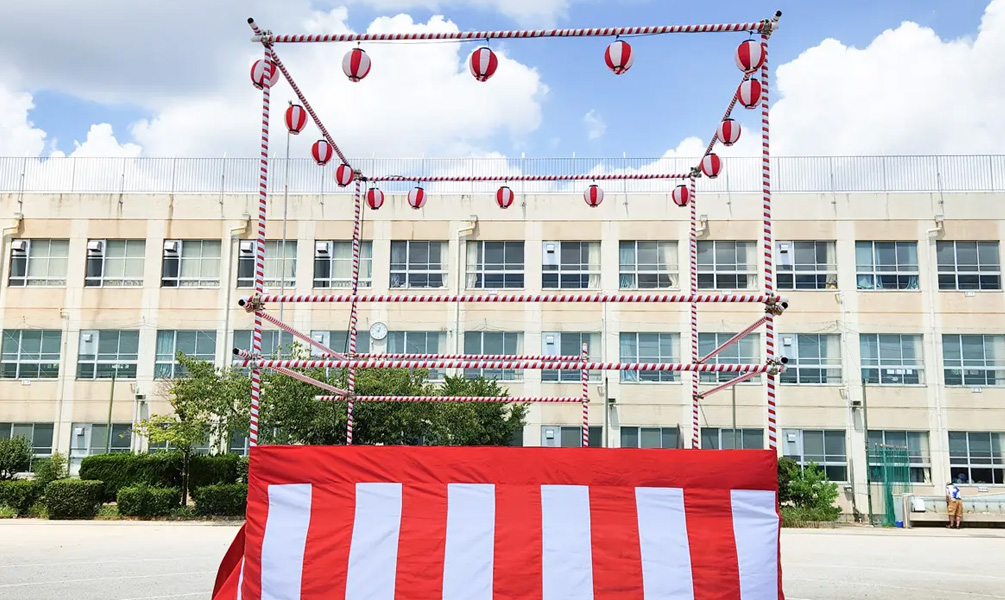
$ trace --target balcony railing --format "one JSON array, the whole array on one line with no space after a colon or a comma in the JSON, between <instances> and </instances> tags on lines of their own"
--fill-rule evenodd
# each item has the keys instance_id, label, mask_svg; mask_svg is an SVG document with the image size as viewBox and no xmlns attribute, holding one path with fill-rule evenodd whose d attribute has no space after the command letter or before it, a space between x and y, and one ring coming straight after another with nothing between
<instances>
[{"instance_id":1,"label":"balcony railing","mask_svg":"<svg viewBox=\"0 0 1005 600\"><path fill-rule=\"evenodd\" d=\"M0 157L0 193L80 193L251 194L258 190L258 158L38 158ZM777 157L772 159L772 185L775 192L989 192L1005 190L1005 155L944 155L940 156L885 156ZM370 175L508 175L525 174L686 173L696 160L680 158L503 158L411 159L373 158L353 160L352 164ZM287 180L285 159L272 159L269 184L272 193L282 192L287 184L292 195L346 193L347 189L335 186L333 163L321 169L310 159L299 158L290 160ZM723 174L715 180L700 180L698 190L708 192L759 193L761 189L761 158L726 158ZM602 185L607 193L668 193L676 183L671 180L607 181ZM516 182L510 185L517 193L580 193L587 183L541 182ZM426 184L430 193L453 194L494 193L499 182ZM385 192L404 192L412 183L383 183Z\"/></svg>"}]
</instances>

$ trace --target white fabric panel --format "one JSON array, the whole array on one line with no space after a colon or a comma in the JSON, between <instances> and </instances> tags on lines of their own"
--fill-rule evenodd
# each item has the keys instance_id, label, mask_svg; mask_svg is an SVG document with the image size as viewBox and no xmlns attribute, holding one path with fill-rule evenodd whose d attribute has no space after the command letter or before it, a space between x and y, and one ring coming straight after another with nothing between
<instances>
[{"instance_id":1,"label":"white fabric panel","mask_svg":"<svg viewBox=\"0 0 1005 600\"><path fill-rule=\"evenodd\" d=\"M357 483L356 488L355 515L350 548L346 586L346 600L394 600L397 563L398 542L400 530L402 505L402 485L398 483Z\"/></svg>"},{"instance_id":2,"label":"white fabric panel","mask_svg":"<svg viewBox=\"0 0 1005 600\"><path fill-rule=\"evenodd\" d=\"M749 600L769 598L773 599L778 597L778 550L779 520L776 511L776 503L775 492L760 490L731 490L731 502L734 534L739 568L741 598Z\"/></svg>"},{"instance_id":3,"label":"white fabric panel","mask_svg":"<svg viewBox=\"0 0 1005 600\"><path fill-rule=\"evenodd\" d=\"M261 600L299 600L301 593L301 583L306 542L311 513L312 486L308 484L268 485L269 507L262 544L261 567Z\"/></svg>"},{"instance_id":4,"label":"white fabric panel","mask_svg":"<svg viewBox=\"0 0 1005 600\"><path fill-rule=\"evenodd\" d=\"M443 600L491 600L493 595L494 540L495 526L495 486L491 484L449 484L442 596Z\"/></svg>"},{"instance_id":5,"label":"white fabric panel","mask_svg":"<svg viewBox=\"0 0 1005 600\"><path fill-rule=\"evenodd\" d=\"M590 507L588 486L561 485L542 485L541 490L542 516L542 563L543 579L542 584L543 600L566 599L588 600L593 598L593 581Z\"/></svg>"},{"instance_id":6,"label":"white fabric panel","mask_svg":"<svg viewBox=\"0 0 1005 600\"><path fill-rule=\"evenodd\" d=\"M641 488L636 488L636 499L642 567L644 596L650 598L694 599L693 586L683 489L677 488Z\"/></svg>"}]
</instances>

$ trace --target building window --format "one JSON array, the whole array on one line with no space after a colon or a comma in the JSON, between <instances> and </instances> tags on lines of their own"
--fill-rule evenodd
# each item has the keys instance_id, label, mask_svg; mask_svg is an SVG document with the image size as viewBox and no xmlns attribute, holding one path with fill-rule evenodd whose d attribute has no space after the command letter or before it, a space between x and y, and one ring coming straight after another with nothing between
<instances>
[{"instance_id":1,"label":"building window","mask_svg":"<svg viewBox=\"0 0 1005 600\"><path fill-rule=\"evenodd\" d=\"M919 290L919 275L917 243L913 241L901 242L857 241L856 245L857 285L858 290Z\"/></svg>"},{"instance_id":2,"label":"building window","mask_svg":"<svg viewBox=\"0 0 1005 600\"><path fill-rule=\"evenodd\" d=\"M312 331L311 334L312 339L339 353L348 353L349 349L349 331ZM357 329L356 354L367 354L371 352L371 338L368 330L361 330ZM311 352L313 356L322 356L322 352L318 348L312 347Z\"/></svg>"},{"instance_id":3,"label":"building window","mask_svg":"<svg viewBox=\"0 0 1005 600\"><path fill-rule=\"evenodd\" d=\"M682 447L679 427L649 427L621 426L620 431L621 448L650 448L677 449Z\"/></svg>"},{"instance_id":4,"label":"building window","mask_svg":"<svg viewBox=\"0 0 1005 600\"><path fill-rule=\"evenodd\" d=\"M600 289L600 243L595 241L545 241L542 247L542 289Z\"/></svg>"},{"instance_id":5,"label":"building window","mask_svg":"<svg viewBox=\"0 0 1005 600\"><path fill-rule=\"evenodd\" d=\"M9 285L13 287L36 286L62 287L66 285L69 240L49 239L14 239L11 244L11 258L9 280Z\"/></svg>"},{"instance_id":6,"label":"building window","mask_svg":"<svg viewBox=\"0 0 1005 600\"><path fill-rule=\"evenodd\" d=\"M868 435L868 445L870 449L869 464L869 473L870 481L875 482L883 480L882 465L880 461L880 455L876 450L876 446L886 446L906 450L906 455L909 465L910 483L931 483L931 463L928 432L916 431L869 430Z\"/></svg>"},{"instance_id":7,"label":"building window","mask_svg":"<svg viewBox=\"0 0 1005 600\"><path fill-rule=\"evenodd\" d=\"M445 287L445 268L443 264L446 243L441 241L391 241L390 288L440 288Z\"/></svg>"},{"instance_id":8,"label":"building window","mask_svg":"<svg viewBox=\"0 0 1005 600\"><path fill-rule=\"evenodd\" d=\"M1001 266L999 252L999 241L937 241L936 246L937 254L939 290L1001 290Z\"/></svg>"},{"instance_id":9,"label":"building window","mask_svg":"<svg viewBox=\"0 0 1005 600\"><path fill-rule=\"evenodd\" d=\"M547 425L542 427L542 446L547 447L582 447L582 426L561 426ZM603 447L603 437L602 428L598 426L590 426L588 429L588 447Z\"/></svg>"},{"instance_id":10,"label":"building window","mask_svg":"<svg viewBox=\"0 0 1005 600\"><path fill-rule=\"evenodd\" d=\"M4 440L16 437L22 437L28 440L32 447L32 452L35 457L42 457L51 455L53 446L53 439L54 423L7 423L0 423L0 439Z\"/></svg>"},{"instance_id":11,"label":"building window","mask_svg":"<svg viewBox=\"0 0 1005 600\"><path fill-rule=\"evenodd\" d=\"M295 288L297 241L267 240L265 244L264 269L264 286L270 288ZM255 281L256 242L248 240L239 241L237 288L253 288Z\"/></svg>"},{"instance_id":12,"label":"building window","mask_svg":"<svg viewBox=\"0 0 1005 600\"><path fill-rule=\"evenodd\" d=\"M272 359L288 359L293 358L295 348L301 344L295 342L293 335L284 331L268 330L262 332L262 357ZM234 344L236 348L250 352L252 348L252 330L239 330L234 332Z\"/></svg>"},{"instance_id":13,"label":"building window","mask_svg":"<svg viewBox=\"0 0 1005 600\"><path fill-rule=\"evenodd\" d=\"M596 361L600 343L600 334L589 332L542 332L542 354L546 356L581 357L582 344L587 344L589 361ZM542 382L580 382L582 377L582 370L542 370L541 375ZM599 371L590 371L589 376L591 381L599 381L601 376Z\"/></svg>"},{"instance_id":14,"label":"building window","mask_svg":"<svg viewBox=\"0 0 1005 600\"><path fill-rule=\"evenodd\" d=\"M724 290L755 289L757 285L755 246L754 242L746 241L697 241L698 276L698 289L715 289Z\"/></svg>"},{"instance_id":15,"label":"building window","mask_svg":"<svg viewBox=\"0 0 1005 600\"><path fill-rule=\"evenodd\" d=\"M143 285L145 259L145 240L125 240L117 239L115 240L89 240L87 246L86 270L84 283L85 287L139 287Z\"/></svg>"},{"instance_id":16,"label":"building window","mask_svg":"<svg viewBox=\"0 0 1005 600\"><path fill-rule=\"evenodd\" d=\"M229 438L228 453L235 454L242 456L249 456L250 440L248 433L238 432L232 432Z\"/></svg>"},{"instance_id":17,"label":"building window","mask_svg":"<svg viewBox=\"0 0 1005 600\"><path fill-rule=\"evenodd\" d=\"M756 364L760 362L758 346L759 334L753 333L726 347L719 353L705 361L708 364ZM698 350L699 358L705 356L734 336L734 333L699 333L699 346ZM736 372L704 372L699 375L699 380L704 383L729 381L743 374ZM758 381L761 377L757 376L748 381Z\"/></svg>"},{"instance_id":18,"label":"building window","mask_svg":"<svg viewBox=\"0 0 1005 600\"><path fill-rule=\"evenodd\" d=\"M637 290L642 289L675 289L679 288L677 244L675 241L621 241L619 247L619 289Z\"/></svg>"},{"instance_id":19,"label":"building window","mask_svg":"<svg viewBox=\"0 0 1005 600\"><path fill-rule=\"evenodd\" d=\"M214 363L216 354L216 332L212 330L162 330L157 332L157 340L154 375L155 379L169 379L186 376L185 368L175 360L179 351L189 357Z\"/></svg>"},{"instance_id":20,"label":"building window","mask_svg":"<svg viewBox=\"0 0 1005 600\"><path fill-rule=\"evenodd\" d=\"M804 384L834 384L842 382L842 365L839 334L782 334L781 338L782 346L781 354L789 359L786 371L780 374L781 383Z\"/></svg>"},{"instance_id":21,"label":"building window","mask_svg":"<svg viewBox=\"0 0 1005 600\"><path fill-rule=\"evenodd\" d=\"M110 437L107 423L74 423L71 439L70 457L75 462L87 456L110 453L126 453L131 452L132 432L130 423L112 423Z\"/></svg>"},{"instance_id":22,"label":"building window","mask_svg":"<svg viewBox=\"0 0 1005 600\"><path fill-rule=\"evenodd\" d=\"M3 330L2 346L0 350L0 379L53 379L58 377L61 349L61 330L18 330Z\"/></svg>"},{"instance_id":23,"label":"building window","mask_svg":"<svg viewBox=\"0 0 1005 600\"><path fill-rule=\"evenodd\" d=\"M80 342L77 378L82 379L107 379L115 377L135 380L138 360L139 331L131 330L85 330L80 332Z\"/></svg>"},{"instance_id":24,"label":"building window","mask_svg":"<svg viewBox=\"0 0 1005 600\"><path fill-rule=\"evenodd\" d=\"M1001 385L1005 380L1005 335L943 335L943 355L945 386L990 386Z\"/></svg>"},{"instance_id":25,"label":"building window","mask_svg":"<svg viewBox=\"0 0 1005 600\"><path fill-rule=\"evenodd\" d=\"M836 243L832 241L779 241L776 245L778 289L797 290L837 289Z\"/></svg>"},{"instance_id":26,"label":"building window","mask_svg":"<svg viewBox=\"0 0 1005 600\"><path fill-rule=\"evenodd\" d=\"M165 240L164 245L162 272L162 287L219 287L220 283L221 244L219 240Z\"/></svg>"},{"instance_id":27,"label":"building window","mask_svg":"<svg viewBox=\"0 0 1005 600\"><path fill-rule=\"evenodd\" d=\"M352 266L353 262L352 247L352 242L340 241L315 241L315 249L313 287L326 289L335 288L352 288ZM360 248L359 280L358 284L360 288L372 288L372 241L361 241Z\"/></svg>"},{"instance_id":28,"label":"building window","mask_svg":"<svg viewBox=\"0 0 1005 600\"><path fill-rule=\"evenodd\" d=\"M1002 450L1005 446L1005 433L997 432L954 432L949 432L950 468L952 479L958 483L973 484L1005 484L1005 455Z\"/></svg>"},{"instance_id":29,"label":"building window","mask_svg":"<svg viewBox=\"0 0 1005 600\"><path fill-rule=\"evenodd\" d=\"M706 428L701 428L701 449L763 449L763 429Z\"/></svg>"},{"instance_id":30,"label":"building window","mask_svg":"<svg viewBox=\"0 0 1005 600\"><path fill-rule=\"evenodd\" d=\"M466 246L467 250L467 289L522 289L525 285L525 259L524 255L525 245L523 241L468 241Z\"/></svg>"},{"instance_id":31,"label":"building window","mask_svg":"<svg viewBox=\"0 0 1005 600\"><path fill-rule=\"evenodd\" d=\"M168 452L178 450L177 446L167 441L155 443L152 442L148 443L148 453L159 452ZM192 446L192 453L196 455L209 455L213 449L207 436L200 441Z\"/></svg>"},{"instance_id":32,"label":"building window","mask_svg":"<svg viewBox=\"0 0 1005 600\"><path fill-rule=\"evenodd\" d=\"M847 481L846 435L844 430L784 430L784 456L794 459L802 468L813 462L823 469L829 481Z\"/></svg>"},{"instance_id":33,"label":"building window","mask_svg":"<svg viewBox=\"0 0 1005 600\"><path fill-rule=\"evenodd\" d=\"M519 332L468 331L464 333L464 353L471 355L505 355L510 356L523 354L523 334ZM517 381L523 379L523 371L512 369L464 369L464 376L468 378L482 377L489 379L504 381Z\"/></svg>"},{"instance_id":34,"label":"building window","mask_svg":"<svg viewBox=\"0 0 1005 600\"><path fill-rule=\"evenodd\" d=\"M922 343L922 335L880 334L859 334L862 366L862 378L866 383L884 385L916 385L925 383Z\"/></svg>"},{"instance_id":35,"label":"building window","mask_svg":"<svg viewBox=\"0 0 1005 600\"><path fill-rule=\"evenodd\" d=\"M634 362L647 363L675 363L680 362L678 353L679 345L679 335L675 333L631 333L621 332L620 337L620 361L626 363ZM670 371L622 371L620 377L622 382L675 382L679 380L678 373Z\"/></svg>"},{"instance_id":36,"label":"building window","mask_svg":"<svg viewBox=\"0 0 1005 600\"><path fill-rule=\"evenodd\" d=\"M445 341L445 333L438 331L392 331L387 334L387 352L393 354L403 353L410 354L439 354ZM428 380L443 380L444 372L439 369L428 369Z\"/></svg>"}]
</instances>

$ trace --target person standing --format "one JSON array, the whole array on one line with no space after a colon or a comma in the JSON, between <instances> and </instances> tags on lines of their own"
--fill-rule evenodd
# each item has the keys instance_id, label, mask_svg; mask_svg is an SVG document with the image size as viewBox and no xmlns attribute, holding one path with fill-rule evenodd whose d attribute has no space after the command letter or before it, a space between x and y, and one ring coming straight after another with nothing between
<instances>
[{"instance_id":1,"label":"person standing","mask_svg":"<svg viewBox=\"0 0 1005 600\"><path fill-rule=\"evenodd\" d=\"M959 488L951 480L946 486L946 493L947 509L949 521L947 528L953 528L955 523L955 528L959 529L962 518L963 510L962 500Z\"/></svg>"}]
</instances>

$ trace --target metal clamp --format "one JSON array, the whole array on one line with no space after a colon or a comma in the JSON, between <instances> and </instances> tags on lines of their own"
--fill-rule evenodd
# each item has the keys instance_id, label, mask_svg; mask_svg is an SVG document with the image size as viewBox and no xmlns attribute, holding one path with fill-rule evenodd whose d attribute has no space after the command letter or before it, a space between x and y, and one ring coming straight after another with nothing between
<instances>
[{"instance_id":1,"label":"metal clamp","mask_svg":"<svg viewBox=\"0 0 1005 600\"><path fill-rule=\"evenodd\" d=\"M261 299L261 297L257 292L246 300L239 301L239 304L249 313L258 312L264 310L265 306L264 302Z\"/></svg>"},{"instance_id":2,"label":"metal clamp","mask_svg":"<svg viewBox=\"0 0 1005 600\"><path fill-rule=\"evenodd\" d=\"M778 300L771 300L765 304L765 313L774 316L781 316L784 311L788 308L788 302L786 298L781 298Z\"/></svg>"},{"instance_id":3,"label":"metal clamp","mask_svg":"<svg viewBox=\"0 0 1005 600\"><path fill-rule=\"evenodd\" d=\"M786 371L787 369L786 365L789 359L786 357L782 356L777 358L767 360L766 365L770 368L767 372L769 375L776 376Z\"/></svg>"}]
</instances>

